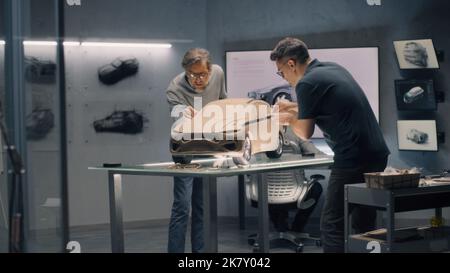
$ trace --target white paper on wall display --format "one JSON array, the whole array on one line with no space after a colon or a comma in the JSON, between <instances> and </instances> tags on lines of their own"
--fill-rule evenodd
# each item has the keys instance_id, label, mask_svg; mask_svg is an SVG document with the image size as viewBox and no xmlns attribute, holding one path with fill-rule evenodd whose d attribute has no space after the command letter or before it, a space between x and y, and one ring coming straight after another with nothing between
<instances>
[{"instance_id":1,"label":"white paper on wall display","mask_svg":"<svg viewBox=\"0 0 450 273\"><path fill-rule=\"evenodd\" d=\"M437 129L435 120L397 120L398 142L400 150L419 151L438 151Z\"/></svg>"},{"instance_id":2,"label":"white paper on wall display","mask_svg":"<svg viewBox=\"0 0 450 273\"><path fill-rule=\"evenodd\" d=\"M276 74L277 70L275 63L270 60L270 50L265 51L231 51L226 53L226 62L227 90L230 98L234 98L247 97L249 92L264 89L270 90L271 87L287 84L287 82ZM347 69L352 75L364 91L376 117L379 121L379 60L377 47L362 47L360 48L311 49L309 50L311 57L323 62L335 62ZM317 126L313 138L323 138L323 134ZM295 99L295 92L291 92Z\"/></svg>"}]
</instances>

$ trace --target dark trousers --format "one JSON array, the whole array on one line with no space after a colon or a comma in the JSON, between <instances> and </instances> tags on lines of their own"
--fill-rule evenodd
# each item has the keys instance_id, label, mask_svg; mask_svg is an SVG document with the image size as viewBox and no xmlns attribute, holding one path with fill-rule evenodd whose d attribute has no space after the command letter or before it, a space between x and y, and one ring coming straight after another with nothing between
<instances>
[{"instance_id":1,"label":"dark trousers","mask_svg":"<svg viewBox=\"0 0 450 273\"><path fill-rule=\"evenodd\" d=\"M174 186L173 191L174 197L169 227L168 250L169 253L184 253L185 249L185 240L191 207L192 208L191 231L191 244L193 253L197 253L202 251L204 246L203 219L203 208L202 185L202 178L184 177L174 177Z\"/></svg>"},{"instance_id":2,"label":"dark trousers","mask_svg":"<svg viewBox=\"0 0 450 273\"><path fill-rule=\"evenodd\" d=\"M297 208L297 202L293 203L285 204L269 204L269 215L270 219L273 224L276 231L281 232L285 232L289 230L296 232L304 232L304 229L308 221L310 216L313 212L318 203L320 197L322 193L322 187L320 183L316 182L311 187L305 196L303 202L310 202L312 198L315 201L309 207L303 208ZM288 222L290 210L296 210L296 214L294 219L290 227Z\"/></svg>"},{"instance_id":3,"label":"dark trousers","mask_svg":"<svg viewBox=\"0 0 450 273\"><path fill-rule=\"evenodd\" d=\"M344 252L344 185L349 184L364 183L364 173L385 171L387 163L387 157L376 159L367 162L363 162L358 166L353 167L355 168L343 169L333 168L330 177L321 218L321 226L322 242L325 253L339 253ZM352 227L356 233L363 233L375 229L376 213L375 208L361 207L350 208L352 216Z\"/></svg>"}]
</instances>

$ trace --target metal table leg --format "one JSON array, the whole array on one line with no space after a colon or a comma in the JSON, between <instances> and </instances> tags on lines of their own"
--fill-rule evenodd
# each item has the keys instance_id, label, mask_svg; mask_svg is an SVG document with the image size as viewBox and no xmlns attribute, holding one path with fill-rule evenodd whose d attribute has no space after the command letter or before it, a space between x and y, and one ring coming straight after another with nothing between
<instances>
[{"instance_id":1,"label":"metal table leg","mask_svg":"<svg viewBox=\"0 0 450 273\"><path fill-rule=\"evenodd\" d=\"M108 172L109 191L110 211L111 242L112 252L115 253L124 253L124 235L123 228L122 205L122 176L119 174L115 174L112 172Z\"/></svg>"},{"instance_id":2,"label":"metal table leg","mask_svg":"<svg viewBox=\"0 0 450 273\"><path fill-rule=\"evenodd\" d=\"M436 218L440 220L441 218L442 220L442 208L435 208L435 214Z\"/></svg>"},{"instance_id":3,"label":"metal table leg","mask_svg":"<svg viewBox=\"0 0 450 273\"><path fill-rule=\"evenodd\" d=\"M217 212L217 177L202 177L203 189L203 207L204 229L204 253L217 253L218 251Z\"/></svg>"},{"instance_id":4,"label":"metal table leg","mask_svg":"<svg viewBox=\"0 0 450 273\"><path fill-rule=\"evenodd\" d=\"M245 196L245 176L243 175L239 175L238 178L238 196L239 216L239 226L240 230L245 230L245 201L246 203Z\"/></svg>"},{"instance_id":5,"label":"metal table leg","mask_svg":"<svg viewBox=\"0 0 450 273\"><path fill-rule=\"evenodd\" d=\"M344 243L345 249L345 253L349 253L349 245L350 227L350 218L349 220L350 215L349 211L348 194L348 186L345 186L344 197L344 235L345 245Z\"/></svg>"},{"instance_id":6,"label":"metal table leg","mask_svg":"<svg viewBox=\"0 0 450 273\"><path fill-rule=\"evenodd\" d=\"M263 176L260 172L258 175L257 173L258 193L258 225L259 229L258 236L259 252L264 253L268 253L270 245L269 244L269 224L268 201L268 189L267 184L263 180Z\"/></svg>"},{"instance_id":7,"label":"metal table leg","mask_svg":"<svg viewBox=\"0 0 450 273\"><path fill-rule=\"evenodd\" d=\"M387 233L387 242L388 246L387 248L387 252L393 252L393 247L395 235L395 206L393 194L390 190L389 192L389 202L386 207L387 221L386 227Z\"/></svg>"}]
</instances>

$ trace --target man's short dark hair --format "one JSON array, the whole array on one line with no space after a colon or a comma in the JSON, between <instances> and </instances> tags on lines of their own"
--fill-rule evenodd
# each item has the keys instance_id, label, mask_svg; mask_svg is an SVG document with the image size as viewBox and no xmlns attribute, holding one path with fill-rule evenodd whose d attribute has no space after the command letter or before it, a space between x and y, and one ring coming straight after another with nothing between
<instances>
[{"instance_id":1,"label":"man's short dark hair","mask_svg":"<svg viewBox=\"0 0 450 273\"><path fill-rule=\"evenodd\" d=\"M310 56L309 54L307 45L302 41L298 39L289 37L285 38L278 43L271 53L270 58L273 61L277 61L286 58L293 59L301 64L305 64L309 60Z\"/></svg>"},{"instance_id":2,"label":"man's short dark hair","mask_svg":"<svg viewBox=\"0 0 450 273\"><path fill-rule=\"evenodd\" d=\"M209 51L205 49L201 48L192 48L187 51L184 56L182 62L182 68L187 69L192 65L199 62L206 62L208 69L211 69L211 59Z\"/></svg>"}]
</instances>

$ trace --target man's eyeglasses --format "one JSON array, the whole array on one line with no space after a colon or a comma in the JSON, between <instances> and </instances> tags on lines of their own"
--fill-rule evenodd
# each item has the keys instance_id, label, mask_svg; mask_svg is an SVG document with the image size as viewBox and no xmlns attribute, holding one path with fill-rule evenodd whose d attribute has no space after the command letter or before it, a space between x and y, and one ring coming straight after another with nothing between
<instances>
[{"instance_id":1,"label":"man's eyeglasses","mask_svg":"<svg viewBox=\"0 0 450 273\"><path fill-rule=\"evenodd\" d=\"M203 73L197 73L199 74L191 73L187 72L186 75L192 80L196 79L205 80L209 75L210 74L205 72Z\"/></svg>"},{"instance_id":2,"label":"man's eyeglasses","mask_svg":"<svg viewBox=\"0 0 450 273\"><path fill-rule=\"evenodd\" d=\"M283 78L284 78L285 75L284 74L281 70L278 70L276 73L277 75ZM289 61L289 59L281 65L280 68L287 64Z\"/></svg>"},{"instance_id":3,"label":"man's eyeglasses","mask_svg":"<svg viewBox=\"0 0 450 273\"><path fill-rule=\"evenodd\" d=\"M277 71L276 74L281 77L284 78L284 73L281 71Z\"/></svg>"}]
</instances>

